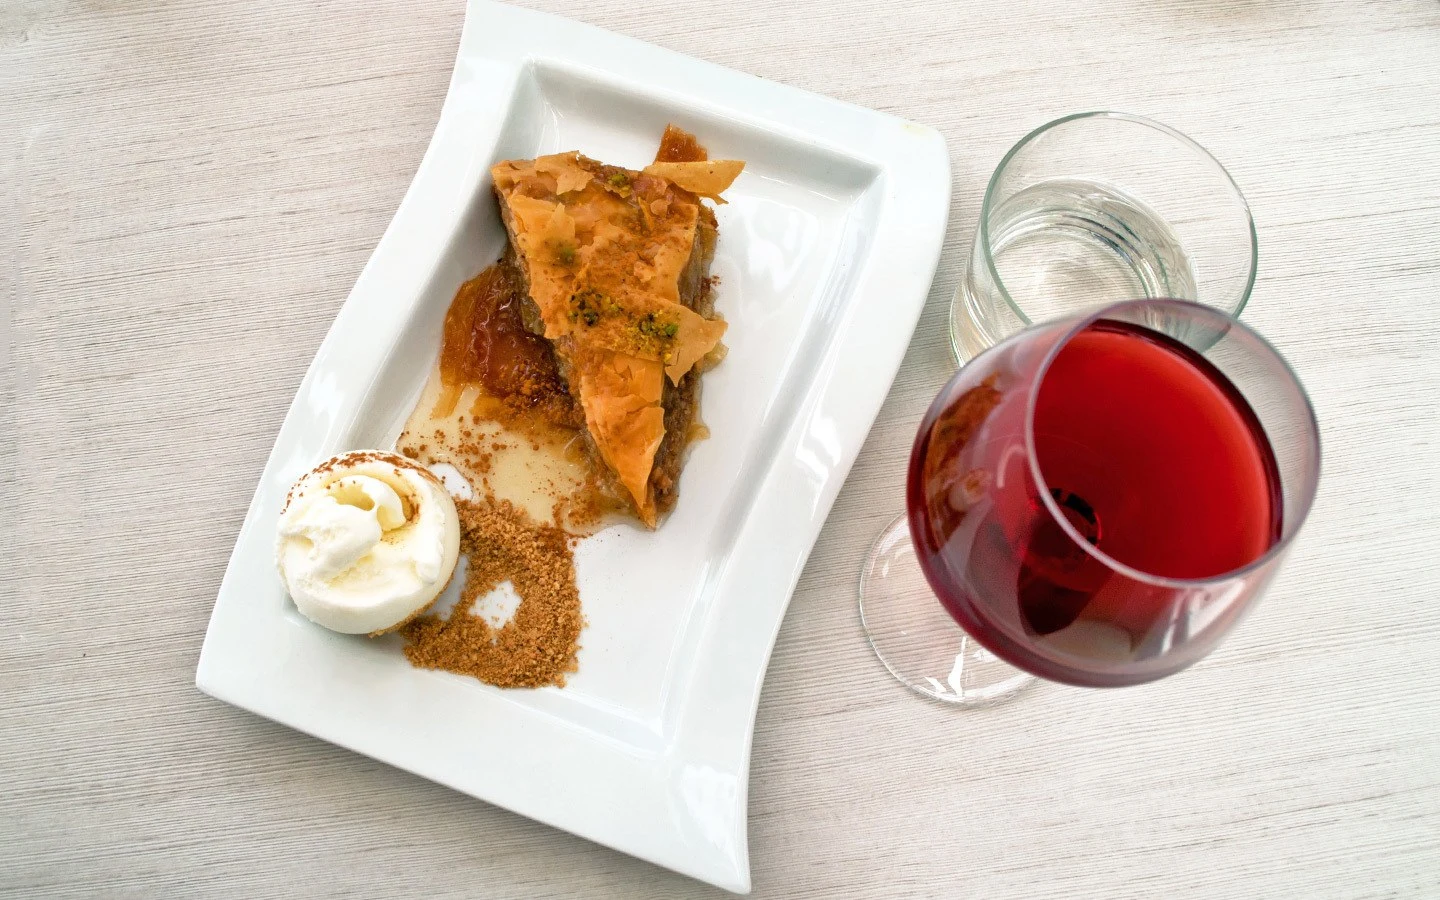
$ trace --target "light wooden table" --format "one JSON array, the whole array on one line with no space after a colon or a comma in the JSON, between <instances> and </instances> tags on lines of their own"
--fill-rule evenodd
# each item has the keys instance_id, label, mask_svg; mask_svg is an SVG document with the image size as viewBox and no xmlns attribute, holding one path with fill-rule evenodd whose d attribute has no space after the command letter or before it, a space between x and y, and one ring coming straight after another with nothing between
<instances>
[{"instance_id":1,"label":"light wooden table","mask_svg":"<svg viewBox=\"0 0 1440 900\"><path fill-rule=\"evenodd\" d=\"M886 407L815 549L776 646L755 735L749 826L757 897L1440 897L1440 306L1440 5L1433 0L915 0L908 2L529 0L536 5L745 71L928 123L946 134L955 170L949 241L925 316ZM461 3L9 0L0 6L0 289L6 301L0 456L0 894L117 896L700 897L719 892L211 701L193 688L193 670L219 578L264 459L305 366L400 199L428 141L444 93L463 15ZM925 703L890 681L861 639L853 598L860 557L897 505L912 425L949 370L942 323L988 175L1006 148L1035 124L1088 107L1148 113L1194 136L1229 166L1252 202L1261 240L1261 274L1246 318L1274 340L1303 374L1324 424L1325 474L1319 503L1279 582L1226 646L1191 672L1144 688L1088 692L1044 684L1006 707L970 714Z\"/></svg>"}]
</instances>

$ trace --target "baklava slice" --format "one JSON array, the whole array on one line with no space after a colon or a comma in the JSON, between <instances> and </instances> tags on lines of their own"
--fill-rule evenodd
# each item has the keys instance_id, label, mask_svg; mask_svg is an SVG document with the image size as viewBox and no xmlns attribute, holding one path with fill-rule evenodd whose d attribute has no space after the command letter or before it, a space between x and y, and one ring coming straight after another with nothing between
<instances>
[{"instance_id":1,"label":"baklava slice","mask_svg":"<svg viewBox=\"0 0 1440 900\"><path fill-rule=\"evenodd\" d=\"M548 341L569 391L581 404L592 454L612 482L612 493L651 528L673 506L685 448L698 431L699 376L722 357L726 324L715 315L709 270L717 240L716 218L706 199L716 202L744 167L739 160L711 160L693 136L671 125L667 128L654 163L639 171L603 164L575 152L501 162L492 168L494 187L526 294L525 325Z\"/></svg>"}]
</instances>

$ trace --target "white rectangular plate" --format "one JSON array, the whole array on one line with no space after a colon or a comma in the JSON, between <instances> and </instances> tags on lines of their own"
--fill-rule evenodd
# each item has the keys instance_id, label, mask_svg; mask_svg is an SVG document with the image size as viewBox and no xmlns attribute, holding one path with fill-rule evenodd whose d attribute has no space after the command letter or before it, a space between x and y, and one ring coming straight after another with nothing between
<instances>
[{"instance_id":1,"label":"white rectangular plate","mask_svg":"<svg viewBox=\"0 0 1440 900\"><path fill-rule=\"evenodd\" d=\"M950 173L943 140L929 129L713 66L597 29L533 12L475 0L469 6L453 78L432 143L399 210L340 312L300 387L255 494L219 593L197 672L197 686L215 697L552 825L739 893L750 889L745 812L753 719L773 641L802 566L890 385L927 294L944 235ZM696 447L683 474L678 508L656 533L617 525L582 543L576 558L586 618L578 673L564 690L502 691L465 677L411 668L394 639L371 640L328 633L294 611L273 568L273 534L288 485L319 460L346 449L391 446L435 361L444 313L459 284L497 259L506 240L488 187L492 162L575 149L605 162L638 168L649 162L667 121L695 132L715 157L748 161L720 209L717 307L729 322L729 356L704 381L702 410L713 436Z\"/></svg>"}]
</instances>

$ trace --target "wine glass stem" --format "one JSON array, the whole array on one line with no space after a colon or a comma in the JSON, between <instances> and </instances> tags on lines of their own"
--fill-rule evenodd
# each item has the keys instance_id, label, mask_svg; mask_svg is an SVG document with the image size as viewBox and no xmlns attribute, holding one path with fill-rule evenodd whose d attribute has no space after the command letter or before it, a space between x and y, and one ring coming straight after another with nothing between
<instances>
[{"instance_id":1,"label":"wine glass stem","mask_svg":"<svg viewBox=\"0 0 1440 900\"><path fill-rule=\"evenodd\" d=\"M1010 698L1034 681L1034 677L1000 660L957 625L929 587L917 559L906 515L892 521L873 545L863 568L859 591L859 606L862 626L877 656L897 680L928 698L963 707L989 706Z\"/></svg>"}]
</instances>

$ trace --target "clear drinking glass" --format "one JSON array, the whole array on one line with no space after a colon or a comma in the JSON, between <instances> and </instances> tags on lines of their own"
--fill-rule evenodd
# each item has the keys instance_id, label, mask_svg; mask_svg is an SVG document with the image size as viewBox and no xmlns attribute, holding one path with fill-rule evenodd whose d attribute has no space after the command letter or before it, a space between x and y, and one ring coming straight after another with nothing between
<instances>
[{"instance_id":1,"label":"clear drinking glass","mask_svg":"<svg viewBox=\"0 0 1440 900\"><path fill-rule=\"evenodd\" d=\"M1106 303L1145 297L1165 297L1196 301L1238 317L1249 297L1258 261L1256 236L1248 205L1226 170L1203 148L1171 127L1137 116L1114 112L1090 112L1065 117L1034 130L1011 149L994 172L985 195L968 268L951 305L951 340L957 358L961 363L1028 325L1088 311Z\"/></svg>"},{"instance_id":2,"label":"clear drinking glass","mask_svg":"<svg viewBox=\"0 0 1440 900\"><path fill-rule=\"evenodd\" d=\"M1320 453L1317 423L1306 392L1284 359L1259 335L1220 310L1185 301L1150 299L1115 304L1091 313L1033 326L979 355L955 375L930 406L913 447L907 485L908 513L882 534L865 565L860 585L862 621L873 647L896 678L929 697L960 704L983 704L1012 694L1035 676L1083 686L1121 686L1157 679L1187 667L1215 647L1270 581L1310 509L1318 485Z\"/></svg>"}]
</instances>

